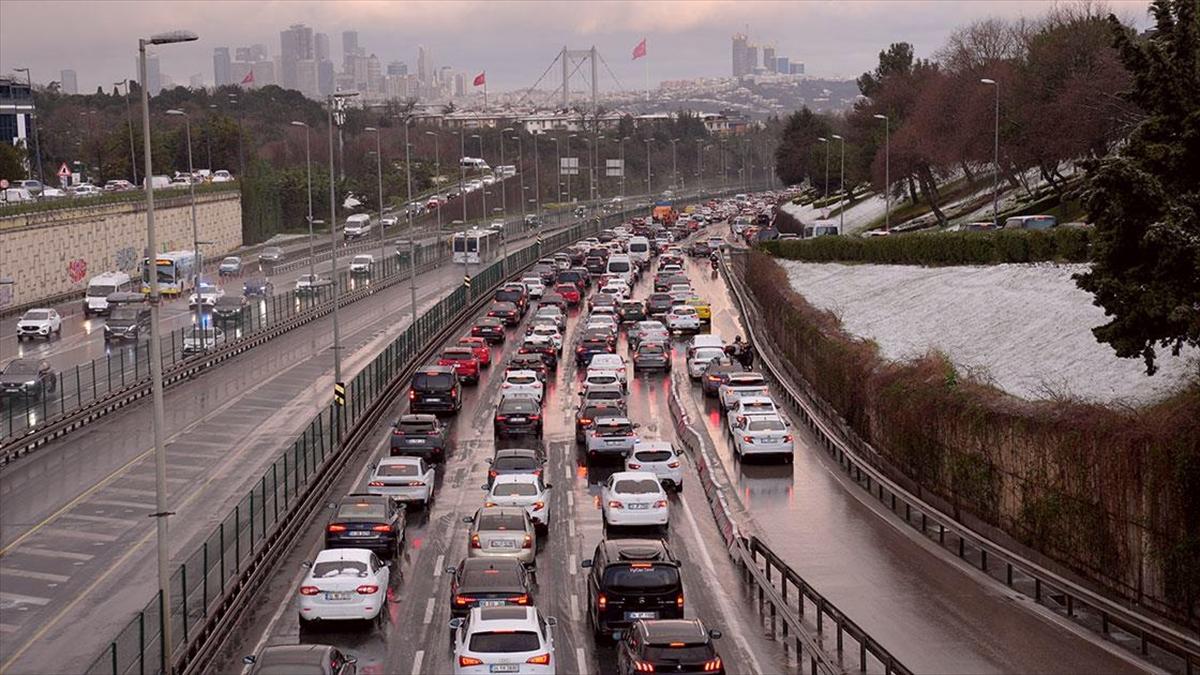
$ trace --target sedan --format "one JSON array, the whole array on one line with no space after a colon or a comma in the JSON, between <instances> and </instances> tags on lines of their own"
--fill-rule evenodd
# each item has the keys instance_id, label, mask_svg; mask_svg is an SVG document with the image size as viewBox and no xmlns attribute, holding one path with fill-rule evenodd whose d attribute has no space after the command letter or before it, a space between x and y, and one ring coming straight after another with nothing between
<instances>
[{"instance_id":1,"label":"sedan","mask_svg":"<svg viewBox=\"0 0 1200 675\"><path fill-rule=\"evenodd\" d=\"M268 675L276 673L296 673L300 672L324 675L355 675L356 671L357 658L346 654L332 646L316 644L275 645L264 648L261 654L244 656L242 662L251 668L248 675Z\"/></svg>"},{"instance_id":2,"label":"sedan","mask_svg":"<svg viewBox=\"0 0 1200 675\"><path fill-rule=\"evenodd\" d=\"M645 341L649 338L660 338L655 341L667 341L671 333L662 322L655 320L638 321L628 330L628 336L629 346L631 350L636 350L641 342Z\"/></svg>"},{"instance_id":3,"label":"sedan","mask_svg":"<svg viewBox=\"0 0 1200 675\"><path fill-rule=\"evenodd\" d=\"M621 471L613 474L602 484L601 495L602 518L605 526L646 526L667 528L669 524L669 501L666 493L655 474L642 471Z\"/></svg>"},{"instance_id":4,"label":"sedan","mask_svg":"<svg viewBox=\"0 0 1200 675\"><path fill-rule=\"evenodd\" d=\"M488 491L485 501L485 507L499 506L524 508L537 529L544 531L549 527L548 510L550 495L546 492L553 486L542 482L542 477L528 474L514 474L499 477L489 486L484 484L483 489Z\"/></svg>"},{"instance_id":5,"label":"sedan","mask_svg":"<svg viewBox=\"0 0 1200 675\"><path fill-rule=\"evenodd\" d=\"M404 507L385 497L365 494L352 494L345 497L334 508L334 512L326 524L324 542L325 549L344 548L366 548L386 559L399 554L403 542L406 522Z\"/></svg>"},{"instance_id":6,"label":"sedan","mask_svg":"<svg viewBox=\"0 0 1200 675\"><path fill-rule=\"evenodd\" d=\"M677 492L682 492L683 486L682 451L675 448L669 442L661 441L639 440L625 460L625 471L642 471L654 474L662 484L669 485Z\"/></svg>"},{"instance_id":7,"label":"sedan","mask_svg":"<svg viewBox=\"0 0 1200 675\"><path fill-rule=\"evenodd\" d=\"M243 266L243 262L241 258L237 256L228 256L222 260L218 268L219 276L235 276L241 274Z\"/></svg>"},{"instance_id":8,"label":"sedan","mask_svg":"<svg viewBox=\"0 0 1200 675\"><path fill-rule=\"evenodd\" d=\"M494 557L515 559L527 566L535 565L536 543L536 530L531 519L523 508L505 507L482 507L472 516L464 517L463 522L471 525L468 532L468 558L487 558Z\"/></svg>"},{"instance_id":9,"label":"sedan","mask_svg":"<svg viewBox=\"0 0 1200 675\"><path fill-rule=\"evenodd\" d=\"M338 620L375 620L385 607L391 571L369 550L354 548L321 550L313 562L307 564L308 571L299 589L299 618L301 626L305 627L317 621Z\"/></svg>"},{"instance_id":10,"label":"sedan","mask_svg":"<svg viewBox=\"0 0 1200 675\"><path fill-rule=\"evenodd\" d=\"M716 397L721 386L728 382L731 376L744 371L730 356L722 356L709 362L700 378L703 394L708 397Z\"/></svg>"},{"instance_id":11,"label":"sedan","mask_svg":"<svg viewBox=\"0 0 1200 675\"><path fill-rule=\"evenodd\" d=\"M787 421L777 414L752 414L739 416L730 430L733 435L735 453L740 459L752 455L758 456L767 455L781 455L787 463L792 461L794 449L792 435L789 431Z\"/></svg>"},{"instance_id":12,"label":"sedan","mask_svg":"<svg viewBox=\"0 0 1200 675\"><path fill-rule=\"evenodd\" d=\"M497 449L493 457L487 460L490 465L488 476L489 483L501 475L518 474L525 474L540 475L544 472L545 458L539 451L531 449L515 448Z\"/></svg>"},{"instance_id":13,"label":"sedan","mask_svg":"<svg viewBox=\"0 0 1200 675\"><path fill-rule=\"evenodd\" d=\"M260 263L275 264L281 262L284 258L284 253L282 248L277 246L271 246L263 248L259 255L259 259Z\"/></svg>"},{"instance_id":14,"label":"sedan","mask_svg":"<svg viewBox=\"0 0 1200 675\"><path fill-rule=\"evenodd\" d=\"M545 285L541 277L537 276L538 277L530 277L522 278L521 281L526 287L528 293L531 298L541 298L545 292Z\"/></svg>"},{"instance_id":15,"label":"sedan","mask_svg":"<svg viewBox=\"0 0 1200 675\"><path fill-rule=\"evenodd\" d=\"M474 607L527 606L533 605L532 578L519 561L493 558L464 558L457 567L451 566L445 569L451 580L451 612L453 617L465 616Z\"/></svg>"},{"instance_id":16,"label":"sedan","mask_svg":"<svg viewBox=\"0 0 1200 675\"><path fill-rule=\"evenodd\" d=\"M61 317L55 309L49 308L39 308L26 311L17 323L16 332L18 341L40 337L48 339L55 335L60 335L62 322Z\"/></svg>"},{"instance_id":17,"label":"sedan","mask_svg":"<svg viewBox=\"0 0 1200 675\"><path fill-rule=\"evenodd\" d=\"M726 412L726 427L731 433L739 418L750 415L769 414L778 415L782 413L772 398L763 396L741 396L735 405Z\"/></svg>"},{"instance_id":18,"label":"sedan","mask_svg":"<svg viewBox=\"0 0 1200 675\"><path fill-rule=\"evenodd\" d=\"M651 293L647 300L647 313L652 316L664 315L671 310L672 304L670 295L664 292Z\"/></svg>"},{"instance_id":19,"label":"sedan","mask_svg":"<svg viewBox=\"0 0 1200 675\"><path fill-rule=\"evenodd\" d=\"M420 502L423 507L427 507L433 496L435 480L435 469L421 457L394 456L382 458L373 468L369 478L367 492L371 494L385 496L399 502Z\"/></svg>"},{"instance_id":20,"label":"sedan","mask_svg":"<svg viewBox=\"0 0 1200 675\"><path fill-rule=\"evenodd\" d=\"M640 371L656 370L671 371L671 349L665 342L653 341L642 341L638 346L632 358L635 374Z\"/></svg>"},{"instance_id":21,"label":"sedan","mask_svg":"<svg viewBox=\"0 0 1200 675\"><path fill-rule=\"evenodd\" d=\"M687 305L674 305L666 316L666 323L668 328L672 331L677 333L692 332L698 332L702 326L697 312L695 308Z\"/></svg>"},{"instance_id":22,"label":"sedan","mask_svg":"<svg viewBox=\"0 0 1200 675\"><path fill-rule=\"evenodd\" d=\"M502 344L505 340L506 335L503 323L500 319L493 317L484 317L477 321L471 328L471 336L476 337L481 337L491 344Z\"/></svg>"},{"instance_id":23,"label":"sedan","mask_svg":"<svg viewBox=\"0 0 1200 675\"><path fill-rule=\"evenodd\" d=\"M493 302L488 311L487 316L497 318L501 320L505 326L510 327L518 325L522 318L520 309L514 303L506 302Z\"/></svg>"},{"instance_id":24,"label":"sedan","mask_svg":"<svg viewBox=\"0 0 1200 675\"><path fill-rule=\"evenodd\" d=\"M543 432L542 410L538 401L532 398L504 396L500 401L494 414L494 433L497 437L524 434L531 434L540 437Z\"/></svg>"}]
</instances>

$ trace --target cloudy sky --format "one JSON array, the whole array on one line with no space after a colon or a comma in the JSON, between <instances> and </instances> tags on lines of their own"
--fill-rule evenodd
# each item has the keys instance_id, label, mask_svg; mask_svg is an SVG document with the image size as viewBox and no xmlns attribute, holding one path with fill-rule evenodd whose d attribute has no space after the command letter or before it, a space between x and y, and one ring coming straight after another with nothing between
<instances>
[{"instance_id":1,"label":"cloudy sky","mask_svg":"<svg viewBox=\"0 0 1200 675\"><path fill-rule=\"evenodd\" d=\"M473 73L486 68L491 90L530 87L564 45L576 50L596 46L617 79L601 70L601 88L641 89L645 78L642 61L631 63L631 49L644 37L648 42L650 81L730 75L730 35L741 30L759 44L774 44L778 54L805 63L810 75L851 78L875 65L877 52L891 42L911 41L922 56L935 51L954 27L988 16L1035 18L1053 6L1052 0L961 0L725 1L711 0L559 2L555 1L369 2L363 1L105 0L86 2L0 0L0 74L28 65L40 83L59 78L60 69L76 69L81 93L134 75L137 37L175 28L187 28L200 34L200 41L161 49L161 71L184 85L193 73L213 82L212 49L264 43L273 56L279 53L279 31L296 22L330 35L333 60L340 67L341 31L358 30L360 44L383 61L402 60L415 72L417 44L432 48L435 63ZM1144 28L1149 0L1108 0L1106 6Z\"/></svg>"}]
</instances>

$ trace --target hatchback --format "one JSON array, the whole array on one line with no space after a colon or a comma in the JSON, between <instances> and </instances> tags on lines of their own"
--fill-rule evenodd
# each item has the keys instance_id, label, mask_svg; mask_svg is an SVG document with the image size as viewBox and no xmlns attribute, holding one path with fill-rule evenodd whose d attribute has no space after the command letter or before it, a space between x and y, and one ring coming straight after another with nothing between
<instances>
[{"instance_id":1,"label":"hatchback","mask_svg":"<svg viewBox=\"0 0 1200 675\"><path fill-rule=\"evenodd\" d=\"M605 526L647 526L667 528L669 523L669 503L666 493L656 475L645 471L621 471L613 474L602 484L600 496L603 522Z\"/></svg>"},{"instance_id":2,"label":"hatchback","mask_svg":"<svg viewBox=\"0 0 1200 675\"><path fill-rule=\"evenodd\" d=\"M424 508L432 501L435 484L435 469L422 458L407 456L393 456L380 459L373 467L368 482L367 493L384 496L393 500L403 502L419 502Z\"/></svg>"},{"instance_id":3,"label":"hatchback","mask_svg":"<svg viewBox=\"0 0 1200 675\"><path fill-rule=\"evenodd\" d=\"M483 317L477 321L472 327L470 332L472 337L480 337L492 344L502 344L506 339L505 327L502 321L495 317Z\"/></svg>"},{"instance_id":4,"label":"hatchback","mask_svg":"<svg viewBox=\"0 0 1200 675\"><path fill-rule=\"evenodd\" d=\"M544 484L541 476L526 474L511 474L497 477L491 486L484 485L483 489L487 491L485 506L500 506L524 508L536 527L544 531L549 526L549 495L547 491L552 488L552 484Z\"/></svg>"},{"instance_id":5,"label":"hatchback","mask_svg":"<svg viewBox=\"0 0 1200 675\"><path fill-rule=\"evenodd\" d=\"M494 414L494 432L497 437L515 435L531 434L540 437L543 432L542 410L538 401L528 397L514 397L506 396L501 398ZM524 373L533 371L518 371Z\"/></svg>"},{"instance_id":6,"label":"hatchback","mask_svg":"<svg viewBox=\"0 0 1200 675\"><path fill-rule=\"evenodd\" d=\"M499 673L515 673L537 675L551 675L556 672L554 636L555 618L542 616L536 607L482 607L472 609L465 618L455 618L450 621L454 643L454 675L479 675Z\"/></svg>"},{"instance_id":7,"label":"hatchback","mask_svg":"<svg viewBox=\"0 0 1200 675\"><path fill-rule=\"evenodd\" d=\"M299 619L302 628L316 621L341 620L373 620L380 616L385 605L391 571L369 550L357 548L342 548L321 550L315 560L305 566L308 570L299 589Z\"/></svg>"},{"instance_id":8,"label":"hatchback","mask_svg":"<svg viewBox=\"0 0 1200 675\"><path fill-rule=\"evenodd\" d=\"M489 485L497 476L512 474L523 474L542 475L545 463L545 458L539 450L520 448L496 449L494 456L487 460L490 465L488 476Z\"/></svg>"},{"instance_id":9,"label":"hatchback","mask_svg":"<svg viewBox=\"0 0 1200 675\"><path fill-rule=\"evenodd\" d=\"M683 490L682 451L675 448L667 441L650 441L639 440L626 458L625 463L626 471L642 471L652 473L657 477L662 484L671 486L677 493Z\"/></svg>"},{"instance_id":10,"label":"hatchback","mask_svg":"<svg viewBox=\"0 0 1200 675\"><path fill-rule=\"evenodd\" d=\"M473 348L469 347L451 347L443 350L438 361L438 366L448 366L452 367L460 379L465 383L474 384L479 382L481 370L480 361L475 355Z\"/></svg>"},{"instance_id":11,"label":"hatchback","mask_svg":"<svg viewBox=\"0 0 1200 675\"><path fill-rule=\"evenodd\" d=\"M632 450L638 439L636 431L638 426L625 417L603 417L596 420L590 432L585 435L585 445L589 457L606 456L618 456L623 457Z\"/></svg>"},{"instance_id":12,"label":"hatchback","mask_svg":"<svg viewBox=\"0 0 1200 675\"><path fill-rule=\"evenodd\" d=\"M449 427L433 414L407 414L401 416L395 424L391 435L390 452L391 456L418 456L430 460L444 460L448 443Z\"/></svg>"}]
</instances>

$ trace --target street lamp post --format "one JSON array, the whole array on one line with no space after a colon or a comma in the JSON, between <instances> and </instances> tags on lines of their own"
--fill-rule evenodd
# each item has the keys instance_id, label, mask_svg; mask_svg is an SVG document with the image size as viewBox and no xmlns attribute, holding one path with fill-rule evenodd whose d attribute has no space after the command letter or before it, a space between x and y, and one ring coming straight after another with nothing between
<instances>
[{"instance_id":1,"label":"street lamp post","mask_svg":"<svg viewBox=\"0 0 1200 675\"><path fill-rule=\"evenodd\" d=\"M333 329L334 375L336 384L342 384L340 345L340 327L338 317L339 284L337 264L336 217L336 202L334 148L334 127L340 127L344 122L344 114L342 107L347 99L358 95L358 92L337 92L329 96L328 122L329 126L329 163L330 215L331 269L333 304L332 314L333 318Z\"/></svg>"},{"instance_id":2,"label":"street lamp post","mask_svg":"<svg viewBox=\"0 0 1200 675\"><path fill-rule=\"evenodd\" d=\"M559 178L562 174L561 147L560 139L554 136L552 139L556 147L556 166L555 179L558 186L556 189L557 200L560 204L564 202L563 197L562 184Z\"/></svg>"},{"instance_id":3,"label":"street lamp post","mask_svg":"<svg viewBox=\"0 0 1200 675\"><path fill-rule=\"evenodd\" d=\"M160 332L160 292L156 266L154 262L157 246L154 215L153 181L146 180L147 263L153 266L149 271L150 339L149 352L153 408L152 425L155 453L155 478L156 512L150 515L156 519L157 535L157 566L160 597L161 657L161 669L167 673L173 672L173 652L174 646L171 616L168 528L168 515L166 472L166 451L163 433L163 383ZM153 175L150 136L149 96L147 86L146 46L169 44L196 40L199 36L189 31L175 31L138 39L139 57L138 61L142 104L144 177Z\"/></svg>"},{"instance_id":4,"label":"street lamp post","mask_svg":"<svg viewBox=\"0 0 1200 675\"><path fill-rule=\"evenodd\" d=\"M440 178L440 150L439 143L440 137L435 131L425 131L425 135L433 137L435 145L435 185L437 182L436 178ZM437 222L439 233L442 226L442 205L446 202L439 200L437 211ZM410 171L407 165L408 159L407 139L406 142L406 171ZM411 202L411 193L408 198ZM407 123L406 125L406 135L407 133Z\"/></svg>"},{"instance_id":5,"label":"street lamp post","mask_svg":"<svg viewBox=\"0 0 1200 675\"><path fill-rule=\"evenodd\" d=\"M245 175L245 167L243 143L244 130L243 125L244 117L243 108L238 105L238 151L240 178ZM239 102L236 94L229 94L228 99L231 104L236 106Z\"/></svg>"},{"instance_id":6,"label":"street lamp post","mask_svg":"<svg viewBox=\"0 0 1200 675\"><path fill-rule=\"evenodd\" d=\"M994 79L982 78L981 83L994 87L995 94L994 137L994 169L993 192L993 218L995 227L999 227L998 210L998 188L1000 168L998 156L999 140L999 83Z\"/></svg>"},{"instance_id":7,"label":"street lamp post","mask_svg":"<svg viewBox=\"0 0 1200 675\"><path fill-rule=\"evenodd\" d=\"M524 221L526 217L526 200L525 193L526 187L524 183L524 170L523 145L519 130L514 130L514 136L510 139L516 141L518 146L517 172L519 180L519 195L521 203L521 207L522 227L524 227Z\"/></svg>"},{"instance_id":8,"label":"street lamp post","mask_svg":"<svg viewBox=\"0 0 1200 675\"><path fill-rule=\"evenodd\" d=\"M485 222L488 217L489 212L488 212L486 199L488 186L484 183L480 190L481 196L481 208L482 210L481 217ZM478 140L479 144L479 158L483 161L483 141L482 134L472 134L471 137ZM483 225L486 227L488 223L484 222Z\"/></svg>"},{"instance_id":9,"label":"street lamp post","mask_svg":"<svg viewBox=\"0 0 1200 675\"><path fill-rule=\"evenodd\" d=\"M24 72L27 77L27 84L29 89L31 105L33 109L30 116L34 138L34 142L38 181L44 184L40 148L40 143L37 125L37 119L36 102L34 99L30 68L14 68L14 72ZM31 161L30 166L31 171L34 164Z\"/></svg>"},{"instance_id":10,"label":"street lamp post","mask_svg":"<svg viewBox=\"0 0 1200 675\"><path fill-rule=\"evenodd\" d=\"M890 176L890 120L887 115L879 114L873 114L874 119L882 119L885 123L885 202L886 206L885 215L885 232L890 232L890 207L891 199Z\"/></svg>"},{"instance_id":11,"label":"street lamp post","mask_svg":"<svg viewBox=\"0 0 1200 675\"><path fill-rule=\"evenodd\" d=\"M133 120L131 111L129 98L130 88L130 80L126 79L121 82L114 83L114 87L125 86L125 102L127 110L127 115L131 157L131 165L133 173L133 184L137 186L138 182L136 163L136 155L133 126Z\"/></svg>"},{"instance_id":12,"label":"street lamp post","mask_svg":"<svg viewBox=\"0 0 1200 675\"><path fill-rule=\"evenodd\" d=\"M846 187L844 181L844 137L834 133L831 138L839 140L840 152L840 175L839 182L841 194L839 201L839 234L845 234L844 223L844 218L846 207Z\"/></svg>"},{"instance_id":13,"label":"street lamp post","mask_svg":"<svg viewBox=\"0 0 1200 675\"><path fill-rule=\"evenodd\" d=\"M386 248L384 236L384 202L382 180L381 130L375 127L365 127L363 131L374 134L376 138L377 177L379 213L380 251L380 266L384 265L386 258ZM411 210L411 204L407 204L406 210Z\"/></svg>"},{"instance_id":14,"label":"street lamp post","mask_svg":"<svg viewBox=\"0 0 1200 675\"><path fill-rule=\"evenodd\" d=\"M571 171L567 169L565 178L566 184L566 202L571 203L573 196L571 190ZM571 157L570 140L577 137L575 134L569 134L566 139L566 156L569 160ZM578 163L576 162L575 166L577 167Z\"/></svg>"},{"instance_id":15,"label":"street lamp post","mask_svg":"<svg viewBox=\"0 0 1200 675\"><path fill-rule=\"evenodd\" d=\"M460 161L460 198L462 202L462 220L465 231L467 220L467 200L466 181L465 176L466 172L465 153L465 120L460 126Z\"/></svg>"},{"instance_id":16,"label":"street lamp post","mask_svg":"<svg viewBox=\"0 0 1200 675\"><path fill-rule=\"evenodd\" d=\"M822 218L827 220L828 216L829 177L829 143L827 138L823 137L818 137L817 141L825 145L825 179L824 196L822 202L823 213Z\"/></svg>"},{"instance_id":17,"label":"street lamp post","mask_svg":"<svg viewBox=\"0 0 1200 675\"><path fill-rule=\"evenodd\" d=\"M626 197L626 189L625 176L626 172L625 163L625 141L631 140L630 137L622 137L619 141L620 156L621 162L621 174L620 178L621 190L621 196L623 202Z\"/></svg>"},{"instance_id":18,"label":"street lamp post","mask_svg":"<svg viewBox=\"0 0 1200 675\"><path fill-rule=\"evenodd\" d=\"M697 174L696 172L698 186L703 182L703 139L696 139L697 153Z\"/></svg>"},{"instance_id":19,"label":"street lamp post","mask_svg":"<svg viewBox=\"0 0 1200 675\"><path fill-rule=\"evenodd\" d=\"M535 215L537 219L537 236L538 252L539 258L541 253L542 235L542 220L540 190L540 166L537 141L539 134L533 134L535 172Z\"/></svg>"},{"instance_id":20,"label":"street lamp post","mask_svg":"<svg viewBox=\"0 0 1200 675\"><path fill-rule=\"evenodd\" d=\"M412 311L412 326L416 323L418 310L415 277L416 262L415 257L415 236L413 214L412 209L406 208L408 224L409 245L410 288ZM409 129L411 121L409 118L403 118L405 133L405 163L407 194L407 202L411 205L412 199L411 152L411 145L409 141ZM439 202L438 213L439 231L441 220L441 206ZM435 159L436 157L436 141L437 137L435 134Z\"/></svg>"},{"instance_id":21,"label":"street lamp post","mask_svg":"<svg viewBox=\"0 0 1200 675\"><path fill-rule=\"evenodd\" d=\"M651 159L650 146L653 139L643 139L646 147L646 184L647 196L652 195L651 178Z\"/></svg>"},{"instance_id":22,"label":"street lamp post","mask_svg":"<svg viewBox=\"0 0 1200 675\"><path fill-rule=\"evenodd\" d=\"M678 138L672 138L670 140L672 151L672 189L678 190L677 150L677 146Z\"/></svg>"},{"instance_id":23,"label":"street lamp post","mask_svg":"<svg viewBox=\"0 0 1200 675\"><path fill-rule=\"evenodd\" d=\"M190 115L181 109L168 109L165 114L176 116L182 116L185 121L185 136L187 147L187 155L189 179L189 187L191 206L191 221L193 232L194 249L197 257L196 269L193 283L194 287L198 288L203 268L203 259L199 244L194 183L194 172L192 154L192 144L190 134ZM197 306L197 314L198 324L203 307L198 301Z\"/></svg>"},{"instance_id":24,"label":"street lamp post","mask_svg":"<svg viewBox=\"0 0 1200 675\"><path fill-rule=\"evenodd\" d=\"M310 283L315 283L316 277L315 271L314 228L312 189L311 157L310 150L310 128L307 123L300 121L292 121L290 125L305 128L305 146L308 212L307 218L309 229L309 243Z\"/></svg>"}]
</instances>

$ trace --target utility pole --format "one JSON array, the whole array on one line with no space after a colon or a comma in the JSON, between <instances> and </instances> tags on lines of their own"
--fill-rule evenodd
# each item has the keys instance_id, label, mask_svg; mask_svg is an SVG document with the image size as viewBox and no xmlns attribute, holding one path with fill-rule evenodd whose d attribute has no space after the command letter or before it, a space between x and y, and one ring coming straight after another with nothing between
<instances>
[{"instance_id":1,"label":"utility pole","mask_svg":"<svg viewBox=\"0 0 1200 675\"><path fill-rule=\"evenodd\" d=\"M313 214L312 187L311 159L310 148L310 128L307 123L300 121L292 121L290 125L305 128L305 146L308 213L307 218L309 229L309 250L310 283L315 283L316 279L315 266L314 235L313 227L314 223Z\"/></svg>"},{"instance_id":2,"label":"utility pole","mask_svg":"<svg viewBox=\"0 0 1200 675\"><path fill-rule=\"evenodd\" d=\"M330 204L331 274L333 294L333 332L334 370L335 384L342 384L340 345L340 325L338 315L338 307L340 296L337 260L336 221L336 194L334 174L334 127L338 128L339 138L341 134L341 126L344 122L344 100L357 95L357 92L336 92L329 97L328 124L329 122Z\"/></svg>"},{"instance_id":3,"label":"utility pole","mask_svg":"<svg viewBox=\"0 0 1200 675\"><path fill-rule=\"evenodd\" d=\"M408 222L410 275L410 288L412 311L412 325L416 324L418 310L415 277L415 235L412 209L406 209ZM405 129L405 160L407 191L407 202L412 203L412 184L409 133L410 118L403 118ZM441 206L439 203L439 230L440 232L440 214ZM435 158L436 154L436 134L435 136Z\"/></svg>"},{"instance_id":4,"label":"utility pole","mask_svg":"<svg viewBox=\"0 0 1200 675\"><path fill-rule=\"evenodd\" d=\"M885 203L886 207L885 216L885 232L890 232L890 207L891 199L890 176L890 120L887 115L879 114L874 114L873 118L885 121Z\"/></svg>"},{"instance_id":5,"label":"utility pole","mask_svg":"<svg viewBox=\"0 0 1200 675\"><path fill-rule=\"evenodd\" d=\"M383 266L386 259L386 247L384 235L384 203L382 177L381 130L375 127L365 127L364 131L369 133L373 132L376 138L377 175L378 195L379 212L380 252L380 265ZM411 203L406 205L406 211L411 210Z\"/></svg>"},{"instance_id":6,"label":"utility pole","mask_svg":"<svg viewBox=\"0 0 1200 675\"><path fill-rule=\"evenodd\" d=\"M132 114L131 112L129 96L130 94L130 80L126 79L121 82L114 83L114 87L125 86L125 95L124 97L127 110L127 115L131 157L131 164L133 175L133 185L138 185L137 167ZM211 159L208 164L211 171Z\"/></svg>"}]
</instances>

